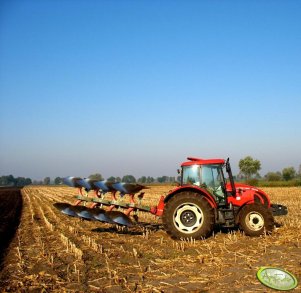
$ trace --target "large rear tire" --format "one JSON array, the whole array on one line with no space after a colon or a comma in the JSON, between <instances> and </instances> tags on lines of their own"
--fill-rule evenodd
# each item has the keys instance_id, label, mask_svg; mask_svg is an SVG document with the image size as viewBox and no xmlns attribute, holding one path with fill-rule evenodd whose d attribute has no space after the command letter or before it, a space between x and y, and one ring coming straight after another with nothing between
<instances>
[{"instance_id":1,"label":"large rear tire","mask_svg":"<svg viewBox=\"0 0 301 293\"><path fill-rule=\"evenodd\" d=\"M274 219L272 214L270 210L261 204L255 203L244 206L240 212L239 217L239 223L240 229L244 231L246 235L256 237L254 236L259 236L265 233L271 234L274 228Z\"/></svg>"},{"instance_id":2,"label":"large rear tire","mask_svg":"<svg viewBox=\"0 0 301 293\"><path fill-rule=\"evenodd\" d=\"M182 192L177 194L168 201L165 205L163 214L162 218L164 227L167 232L172 238L179 239L184 238L182 239L189 238L198 239L208 237L212 233L214 225L214 210L206 199L201 195L197 193L189 192Z\"/></svg>"}]
</instances>

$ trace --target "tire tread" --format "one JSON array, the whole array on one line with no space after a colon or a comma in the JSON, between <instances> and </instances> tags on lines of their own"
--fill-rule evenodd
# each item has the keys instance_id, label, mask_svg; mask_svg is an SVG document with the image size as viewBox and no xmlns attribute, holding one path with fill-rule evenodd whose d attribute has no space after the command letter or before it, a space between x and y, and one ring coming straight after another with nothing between
<instances>
[{"instance_id":1,"label":"tire tread","mask_svg":"<svg viewBox=\"0 0 301 293\"><path fill-rule=\"evenodd\" d=\"M164 211L162 217L163 225L166 231L171 237L175 239L188 238L198 239L202 238L206 238L211 235L214 225L215 221L214 210L204 196L198 193L186 191L185 192L181 192L175 195L165 204ZM191 202L199 205L204 215L204 222L201 228L195 232L190 234L186 234L179 231L175 226L173 220L173 215L175 210L180 204L186 202Z\"/></svg>"}]
</instances>

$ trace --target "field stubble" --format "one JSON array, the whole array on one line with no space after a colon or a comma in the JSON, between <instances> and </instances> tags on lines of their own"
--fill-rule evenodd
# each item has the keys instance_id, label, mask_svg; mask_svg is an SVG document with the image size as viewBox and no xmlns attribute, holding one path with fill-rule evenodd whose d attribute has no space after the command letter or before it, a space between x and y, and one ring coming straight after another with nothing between
<instances>
[{"instance_id":1,"label":"field stubble","mask_svg":"<svg viewBox=\"0 0 301 293\"><path fill-rule=\"evenodd\" d=\"M67 187L58 187L30 186L22 189L23 209L20 226L12 243L0 276L0 288L5 291L44 292L164 292L271 292L256 279L256 272L262 266L273 266L285 269L293 273L299 281L301 277L301 188L296 187L286 188L264 188L274 202L288 206L289 212L288 216L275 218L282 226L276 229L271 236L252 238L246 236L238 230L220 231L218 228L210 238L198 241L187 240L174 241L163 230L161 220L148 213L139 213L139 219L144 223L142 227L122 228L98 222L90 222L68 217L62 214L53 207L54 202L73 202L74 189ZM155 205L162 194L166 194L171 187L165 186L154 186L146 192L143 204Z\"/></svg>"}]
</instances>

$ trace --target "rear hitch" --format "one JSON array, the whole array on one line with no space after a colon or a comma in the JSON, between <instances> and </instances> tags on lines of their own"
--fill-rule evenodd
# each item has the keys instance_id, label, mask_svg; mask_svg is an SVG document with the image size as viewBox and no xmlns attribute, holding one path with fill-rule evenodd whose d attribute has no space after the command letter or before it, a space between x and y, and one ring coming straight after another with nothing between
<instances>
[{"instance_id":1,"label":"rear hitch","mask_svg":"<svg viewBox=\"0 0 301 293\"><path fill-rule=\"evenodd\" d=\"M159 217L162 216L164 208L164 201L165 197L162 195L160 198L160 199L157 206L154 206L150 208L150 213L151 213Z\"/></svg>"},{"instance_id":2,"label":"rear hitch","mask_svg":"<svg viewBox=\"0 0 301 293\"><path fill-rule=\"evenodd\" d=\"M271 209L273 216L279 216L286 215L288 214L288 210L286 206L278 204L271 204Z\"/></svg>"}]
</instances>

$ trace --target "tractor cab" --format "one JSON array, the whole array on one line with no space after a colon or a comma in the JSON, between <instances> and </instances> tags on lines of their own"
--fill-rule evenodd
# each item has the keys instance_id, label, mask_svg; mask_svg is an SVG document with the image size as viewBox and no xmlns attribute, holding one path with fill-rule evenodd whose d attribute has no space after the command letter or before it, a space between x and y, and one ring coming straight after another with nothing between
<instances>
[{"instance_id":1,"label":"tractor cab","mask_svg":"<svg viewBox=\"0 0 301 293\"><path fill-rule=\"evenodd\" d=\"M218 202L224 202L227 196L226 185L226 180L224 176L223 170L225 166L228 174L231 186L233 186L232 191L235 190L232 174L229 162L222 159L214 159L206 160L197 158L193 158L189 157L187 162L182 163L181 180L181 186L194 185L207 190L213 195L214 195Z\"/></svg>"}]
</instances>

